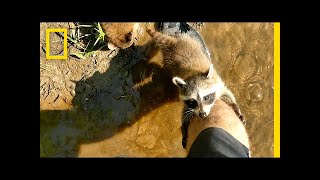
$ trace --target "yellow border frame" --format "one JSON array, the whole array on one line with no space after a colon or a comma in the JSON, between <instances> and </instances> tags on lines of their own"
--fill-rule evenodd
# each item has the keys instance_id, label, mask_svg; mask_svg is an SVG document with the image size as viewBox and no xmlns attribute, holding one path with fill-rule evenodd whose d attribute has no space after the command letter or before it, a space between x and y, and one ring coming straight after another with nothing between
<instances>
[{"instance_id":1,"label":"yellow border frame","mask_svg":"<svg viewBox=\"0 0 320 180\"><path fill-rule=\"evenodd\" d=\"M280 22L275 22L274 25L274 157L276 158L280 158Z\"/></svg>"},{"instance_id":2,"label":"yellow border frame","mask_svg":"<svg viewBox=\"0 0 320 180\"><path fill-rule=\"evenodd\" d=\"M68 55L67 46L67 29L46 29L46 59L57 59L66 60ZM64 40L64 55L62 56L51 56L50 53L50 33L52 33L53 32L63 32Z\"/></svg>"}]
</instances>

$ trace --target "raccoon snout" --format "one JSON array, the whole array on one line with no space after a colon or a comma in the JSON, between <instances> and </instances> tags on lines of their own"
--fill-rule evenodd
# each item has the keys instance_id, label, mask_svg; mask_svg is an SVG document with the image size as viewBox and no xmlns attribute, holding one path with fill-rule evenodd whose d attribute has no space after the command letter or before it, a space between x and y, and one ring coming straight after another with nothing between
<instances>
[{"instance_id":1,"label":"raccoon snout","mask_svg":"<svg viewBox=\"0 0 320 180\"><path fill-rule=\"evenodd\" d=\"M126 34L125 37L126 42L130 42L132 39L132 32L130 32Z\"/></svg>"},{"instance_id":2,"label":"raccoon snout","mask_svg":"<svg viewBox=\"0 0 320 180\"><path fill-rule=\"evenodd\" d=\"M201 118L206 118L208 115L204 112L200 112L199 115Z\"/></svg>"}]
</instances>

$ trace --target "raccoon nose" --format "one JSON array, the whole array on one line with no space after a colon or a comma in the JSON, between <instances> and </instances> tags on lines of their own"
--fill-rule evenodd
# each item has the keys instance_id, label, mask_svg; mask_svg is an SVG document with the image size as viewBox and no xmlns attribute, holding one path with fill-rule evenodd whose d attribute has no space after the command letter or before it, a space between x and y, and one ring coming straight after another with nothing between
<instances>
[{"instance_id":1,"label":"raccoon nose","mask_svg":"<svg viewBox=\"0 0 320 180\"><path fill-rule=\"evenodd\" d=\"M131 32L127 34L126 33L125 38L126 42L130 42L132 39L132 32Z\"/></svg>"},{"instance_id":2,"label":"raccoon nose","mask_svg":"<svg viewBox=\"0 0 320 180\"><path fill-rule=\"evenodd\" d=\"M200 112L199 115L202 119L203 118L207 117L207 114L204 112Z\"/></svg>"}]
</instances>

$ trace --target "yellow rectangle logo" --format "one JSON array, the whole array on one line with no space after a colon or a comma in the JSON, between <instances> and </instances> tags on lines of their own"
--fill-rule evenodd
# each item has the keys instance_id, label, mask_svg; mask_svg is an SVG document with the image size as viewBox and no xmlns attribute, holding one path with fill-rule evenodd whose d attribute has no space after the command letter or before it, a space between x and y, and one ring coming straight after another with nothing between
<instances>
[{"instance_id":1,"label":"yellow rectangle logo","mask_svg":"<svg viewBox=\"0 0 320 180\"><path fill-rule=\"evenodd\" d=\"M57 59L66 60L68 55L67 46L67 29L46 29L46 59ZM55 32L62 32L63 34L64 39L63 46L64 47L63 50L63 55L61 56L53 56L55 55L51 56L50 53L50 33L54 33Z\"/></svg>"},{"instance_id":2,"label":"yellow rectangle logo","mask_svg":"<svg viewBox=\"0 0 320 180\"><path fill-rule=\"evenodd\" d=\"M274 157L279 158L280 158L280 22L275 22L274 25Z\"/></svg>"}]
</instances>

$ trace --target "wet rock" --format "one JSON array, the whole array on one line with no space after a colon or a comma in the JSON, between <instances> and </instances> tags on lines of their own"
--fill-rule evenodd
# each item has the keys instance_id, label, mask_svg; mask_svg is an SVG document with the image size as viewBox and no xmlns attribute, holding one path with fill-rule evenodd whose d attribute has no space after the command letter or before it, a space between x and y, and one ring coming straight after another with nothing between
<instances>
[{"instance_id":1,"label":"wet rock","mask_svg":"<svg viewBox=\"0 0 320 180\"><path fill-rule=\"evenodd\" d=\"M146 122L142 122L139 126L138 132L137 133L138 135L147 134L151 134L158 135L159 133L159 127L156 126L149 121L144 121Z\"/></svg>"},{"instance_id":2,"label":"wet rock","mask_svg":"<svg viewBox=\"0 0 320 180\"><path fill-rule=\"evenodd\" d=\"M153 152L153 156L158 157L167 157L168 153L168 149L167 148L162 140L159 141L162 143L159 143L158 142L157 147L155 147Z\"/></svg>"},{"instance_id":3,"label":"wet rock","mask_svg":"<svg viewBox=\"0 0 320 180\"><path fill-rule=\"evenodd\" d=\"M260 84L256 83L254 84L249 84L246 96L247 99L251 101L261 101L263 97L263 90Z\"/></svg>"},{"instance_id":4,"label":"wet rock","mask_svg":"<svg viewBox=\"0 0 320 180\"><path fill-rule=\"evenodd\" d=\"M156 138L154 135L141 135L143 136L139 136L136 140L137 145L141 146L145 148L149 148L149 149L153 148L157 139Z\"/></svg>"}]
</instances>

